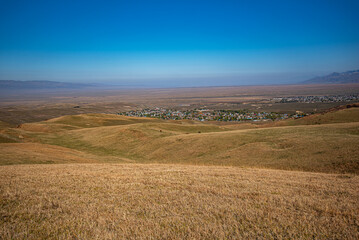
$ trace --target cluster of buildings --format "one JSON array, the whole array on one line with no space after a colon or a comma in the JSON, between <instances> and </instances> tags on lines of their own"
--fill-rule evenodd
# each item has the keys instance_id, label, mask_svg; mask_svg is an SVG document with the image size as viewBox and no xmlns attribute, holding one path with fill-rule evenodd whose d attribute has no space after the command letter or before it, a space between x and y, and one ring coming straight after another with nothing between
<instances>
[{"instance_id":1,"label":"cluster of buildings","mask_svg":"<svg viewBox=\"0 0 359 240\"><path fill-rule=\"evenodd\" d=\"M328 102L343 102L358 101L359 99L359 94L354 94L350 95L342 95L314 96L303 96L287 97L273 98L272 101L279 103L288 103L292 102L309 103Z\"/></svg>"},{"instance_id":2,"label":"cluster of buildings","mask_svg":"<svg viewBox=\"0 0 359 240\"><path fill-rule=\"evenodd\" d=\"M165 119L170 120L180 120L184 119L202 121L259 121L278 120L285 119L291 117L296 117L298 118L306 115L302 113L298 113L294 115L282 114L270 112L254 112L243 110L219 110L199 109L180 111L182 110L176 110L161 108L156 108L154 109L146 109L134 111L119 113L121 115L139 117L149 117Z\"/></svg>"}]
</instances>

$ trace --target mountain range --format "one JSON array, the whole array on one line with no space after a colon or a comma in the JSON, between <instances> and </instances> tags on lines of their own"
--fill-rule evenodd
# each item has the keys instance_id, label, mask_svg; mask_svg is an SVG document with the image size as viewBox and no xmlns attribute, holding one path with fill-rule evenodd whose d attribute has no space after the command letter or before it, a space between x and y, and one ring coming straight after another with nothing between
<instances>
[{"instance_id":1,"label":"mountain range","mask_svg":"<svg viewBox=\"0 0 359 240\"><path fill-rule=\"evenodd\" d=\"M359 83L359 70L355 70L351 71L348 71L340 73L336 72L334 72L328 75L324 76L317 77L301 82L304 84L332 84L351 83Z\"/></svg>"}]
</instances>

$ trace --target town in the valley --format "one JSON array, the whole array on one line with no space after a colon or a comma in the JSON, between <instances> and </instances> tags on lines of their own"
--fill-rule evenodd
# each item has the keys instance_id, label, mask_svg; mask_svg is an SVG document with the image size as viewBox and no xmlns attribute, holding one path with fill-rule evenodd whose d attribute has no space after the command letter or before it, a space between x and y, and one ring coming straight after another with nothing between
<instances>
[{"instance_id":1,"label":"town in the valley","mask_svg":"<svg viewBox=\"0 0 359 240\"><path fill-rule=\"evenodd\" d=\"M227 122L234 121L232 122L247 121L273 121L291 118L300 118L309 115L309 113L304 113L300 111L296 111L296 113L281 113L264 111L262 112L258 112L244 109L238 110L223 110L201 109L184 110L174 109L170 109L159 107L147 108L139 110L130 111L118 113L120 115L138 117L149 117L170 120L185 120L183 119L201 121L223 121ZM359 94L352 94L350 95L335 95L313 96L304 96L282 97L273 98L271 102L282 103L290 103L296 102L300 103L339 102L349 102L359 100Z\"/></svg>"},{"instance_id":2,"label":"town in the valley","mask_svg":"<svg viewBox=\"0 0 359 240\"><path fill-rule=\"evenodd\" d=\"M272 121L285 119L290 118L300 118L309 114L298 112L295 114L286 114L270 112L258 112L243 110L213 110L207 109L181 110L169 109L157 107L153 109L146 109L124 112L118 114L120 115L138 117L148 117L164 119L169 120L181 120L188 119L186 120L207 121Z\"/></svg>"},{"instance_id":3,"label":"town in the valley","mask_svg":"<svg viewBox=\"0 0 359 240\"><path fill-rule=\"evenodd\" d=\"M298 102L301 103L326 103L343 102L358 101L359 99L359 94L351 94L349 95L334 95L314 96L299 96L285 97L281 97L273 98L272 100L273 102L282 103Z\"/></svg>"}]
</instances>

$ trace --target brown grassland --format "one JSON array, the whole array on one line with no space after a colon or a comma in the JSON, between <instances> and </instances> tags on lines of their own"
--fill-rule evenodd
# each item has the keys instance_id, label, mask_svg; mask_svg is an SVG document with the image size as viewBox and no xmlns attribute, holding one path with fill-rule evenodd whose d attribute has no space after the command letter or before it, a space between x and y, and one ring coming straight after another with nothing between
<instances>
[{"instance_id":1,"label":"brown grassland","mask_svg":"<svg viewBox=\"0 0 359 240\"><path fill-rule=\"evenodd\" d=\"M186 121L170 121L148 118L127 117L110 114L90 113L64 116L48 119L51 114L24 118L30 120L16 126L17 120L5 122L12 116L3 117L0 125L0 239L359 239L359 107L351 107L315 114L304 118L268 123L246 123L242 124ZM159 92L158 102L163 100L171 91ZM181 95L182 101L187 94L191 97L192 91ZM140 99L144 102L148 95L144 94ZM213 97L219 97L223 92L219 91ZM227 94L230 89L221 89ZM196 95L202 91L194 89ZM53 115L61 115L62 110Z\"/></svg>"},{"instance_id":2,"label":"brown grassland","mask_svg":"<svg viewBox=\"0 0 359 240\"><path fill-rule=\"evenodd\" d=\"M359 215L359 177L355 175L329 174L230 167L136 164L61 164L57 165L22 165L1 167L0 176L1 221L0 230L0 238L5 239L239 239L359 239Z\"/></svg>"},{"instance_id":3,"label":"brown grassland","mask_svg":"<svg viewBox=\"0 0 359 240\"><path fill-rule=\"evenodd\" d=\"M3 130L3 139L5 143L0 145L1 164L25 163L42 163L39 154L43 155L43 163L95 162L108 162L165 163L201 165L216 165L265 168L319 172L336 173L359 173L358 149L359 135L359 113L359 107L339 110L322 115L308 117L304 119L290 120L280 123L257 125L246 124L243 128L230 125L215 125L208 123L181 121L169 121L147 118L138 118L113 115L93 114L70 116L66 116L42 122L25 124L7 131ZM309 125L315 119L317 124ZM64 158L63 154L71 156Z\"/></svg>"}]
</instances>

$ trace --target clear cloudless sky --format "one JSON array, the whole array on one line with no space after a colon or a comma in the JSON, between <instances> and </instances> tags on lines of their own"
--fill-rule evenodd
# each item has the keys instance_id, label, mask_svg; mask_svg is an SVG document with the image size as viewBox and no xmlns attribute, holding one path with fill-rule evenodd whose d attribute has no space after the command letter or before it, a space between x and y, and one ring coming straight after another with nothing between
<instances>
[{"instance_id":1,"label":"clear cloudless sky","mask_svg":"<svg viewBox=\"0 0 359 240\"><path fill-rule=\"evenodd\" d=\"M328 73L359 69L359 0L281 0L216 0L142 0L95 1L37 0L0 0L0 80L46 80L76 82L91 82L151 86L173 86L267 84L294 83L315 76Z\"/></svg>"}]
</instances>

